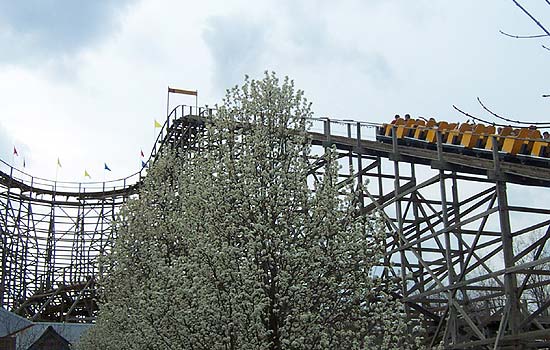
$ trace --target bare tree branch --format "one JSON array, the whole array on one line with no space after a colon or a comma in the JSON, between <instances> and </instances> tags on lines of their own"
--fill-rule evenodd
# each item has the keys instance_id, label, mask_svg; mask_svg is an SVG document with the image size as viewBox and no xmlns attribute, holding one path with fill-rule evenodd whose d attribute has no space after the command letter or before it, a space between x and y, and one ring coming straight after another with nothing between
<instances>
[{"instance_id":1,"label":"bare tree branch","mask_svg":"<svg viewBox=\"0 0 550 350\"><path fill-rule=\"evenodd\" d=\"M502 116L494 112L487 107L485 105L478 96L477 100L480 105L481 105L483 109L495 117L502 120L509 122L520 124L536 125L546 127L550 124L550 122L531 122L515 120L510 119Z\"/></svg>"},{"instance_id":2,"label":"bare tree branch","mask_svg":"<svg viewBox=\"0 0 550 350\"><path fill-rule=\"evenodd\" d=\"M505 125L496 124L492 122L476 117L460 109L454 105L453 104L453 108L462 114L474 120L483 122L487 124L490 124L498 126L503 126Z\"/></svg>"},{"instance_id":3,"label":"bare tree branch","mask_svg":"<svg viewBox=\"0 0 550 350\"><path fill-rule=\"evenodd\" d=\"M546 34L534 35L516 35L507 33L501 30L499 30L500 33L506 36L518 39L525 39L538 38L547 37L550 36Z\"/></svg>"},{"instance_id":4,"label":"bare tree branch","mask_svg":"<svg viewBox=\"0 0 550 350\"><path fill-rule=\"evenodd\" d=\"M548 36L550 36L550 32L533 16L517 1L516 0L512 0L517 7L518 7L535 22ZM547 0L546 2L550 5L549 1Z\"/></svg>"},{"instance_id":5,"label":"bare tree branch","mask_svg":"<svg viewBox=\"0 0 550 350\"><path fill-rule=\"evenodd\" d=\"M484 109L492 115L500 119L507 121L520 123L521 122L517 121L510 120L506 118L502 117L499 115L495 113L491 110L485 106L479 97L477 97L477 100L478 102L482 107Z\"/></svg>"},{"instance_id":6,"label":"bare tree branch","mask_svg":"<svg viewBox=\"0 0 550 350\"><path fill-rule=\"evenodd\" d=\"M453 104L453 108L462 114L476 121L495 126L503 127L510 126L514 128L525 128L525 125L519 125L501 124L489 121L482 118L477 117L460 109L454 105ZM540 128L549 128L550 126L549 122L545 125L539 125Z\"/></svg>"}]
</instances>

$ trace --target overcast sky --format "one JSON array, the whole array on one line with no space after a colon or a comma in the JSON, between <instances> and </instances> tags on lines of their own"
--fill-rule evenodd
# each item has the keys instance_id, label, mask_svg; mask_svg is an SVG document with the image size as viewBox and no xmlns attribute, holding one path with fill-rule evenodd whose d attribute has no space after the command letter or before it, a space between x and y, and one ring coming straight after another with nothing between
<instances>
[{"instance_id":1,"label":"overcast sky","mask_svg":"<svg viewBox=\"0 0 550 350\"><path fill-rule=\"evenodd\" d=\"M26 0L22 1L0 0L0 153L3 160L11 162L14 144L21 156L14 161L20 166L25 155L28 173L49 179L55 176L57 156L63 164L58 179L82 181L84 168L97 180L103 180L103 163L107 162L113 171L106 179L118 178L140 170L140 149L149 154L154 136L154 119L161 121L166 115L166 86L199 90L200 104L212 105L220 101L226 88L241 83L245 74L261 79L263 70L274 70L280 76L290 76L312 102L315 114L377 122L389 121L395 113L430 116L440 119L465 120L451 108L455 104L475 114L484 115L476 100L477 95L496 111L521 120L545 121L550 119L550 99L541 98L542 93L550 93L550 52L540 46L544 43L550 47L550 40L515 40L499 34L499 29L516 34L540 34L541 30L509 0L466 0L456 1L414 0L302 1L201 1L127 0L122 1ZM544 23L550 23L550 8L541 0L522 0ZM192 99L175 99L174 103L195 103Z\"/></svg>"}]
</instances>

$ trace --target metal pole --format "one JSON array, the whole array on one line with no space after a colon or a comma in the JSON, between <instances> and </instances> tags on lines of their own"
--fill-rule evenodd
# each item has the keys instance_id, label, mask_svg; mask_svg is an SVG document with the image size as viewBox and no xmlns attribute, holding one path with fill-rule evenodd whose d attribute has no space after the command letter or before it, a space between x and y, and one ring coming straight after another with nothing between
<instances>
[{"instance_id":1,"label":"metal pole","mask_svg":"<svg viewBox=\"0 0 550 350\"><path fill-rule=\"evenodd\" d=\"M167 93L167 110L166 114L168 117L169 113L169 101L170 93L170 89L168 86Z\"/></svg>"}]
</instances>

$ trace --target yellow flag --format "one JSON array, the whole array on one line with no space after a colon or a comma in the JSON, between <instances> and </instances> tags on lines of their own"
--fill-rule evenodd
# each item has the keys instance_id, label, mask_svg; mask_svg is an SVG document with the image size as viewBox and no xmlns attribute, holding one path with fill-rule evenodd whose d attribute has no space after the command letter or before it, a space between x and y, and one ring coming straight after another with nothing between
<instances>
[{"instance_id":1,"label":"yellow flag","mask_svg":"<svg viewBox=\"0 0 550 350\"><path fill-rule=\"evenodd\" d=\"M155 119L154 124L155 128L160 128L163 126L156 120Z\"/></svg>"},{"instance_id":2,"label":"yellow flag","mask_svg":"<svg viewBox=\"0 0 550 350\"><path fill-rule=\"evenodd\" d=\"M84 173L84 177L87 177L91 179L91 177L89 173L88 173L86 169L85 169Z\"/></svg>"},{"instance_id":3,"label":"yellow flag","mask_svg":"<svg viewBox=\"0 0 550 350\"><path fill-rule=\"evenodd\" d=\"M58 156L57 162L57 166L61 168L62 167L60 161L59 157Z\"/></svg>"}]
</instances>

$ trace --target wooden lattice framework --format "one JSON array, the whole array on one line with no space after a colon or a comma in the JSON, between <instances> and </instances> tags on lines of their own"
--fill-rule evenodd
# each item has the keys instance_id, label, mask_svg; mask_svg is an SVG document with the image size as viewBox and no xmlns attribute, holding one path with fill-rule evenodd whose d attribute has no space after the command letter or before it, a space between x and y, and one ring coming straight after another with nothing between
<instances>
[{"instance_id":1,"label":"wooden lattice framework","mask_svg":"<svg viewBox=\"0 0 550 350\"><path fill-rule=\"evenodd\" d=\"M443 343L446 348L542 348L550 346L550 278L549 267L550 209L526 202L523 194L536 191L542 198L550 196L550 165L539 160L535 162L507 158L496 150L481 155L447 152L439 137L435 147L420 147L395 138L381 142L375 139L377 125L370 123L313 118L309 134L315 153L322 156L326 147L335 147L339 155L341 186L353 181L358 187L363 215L378 210L387 224L387 249L382 276L401 281L401 293L397 296L404 301L410 318L424 322L427 342L432 345ZM146 169L124 179L102 183L63 183L31 177L2 162L0 172L0 232L2 236L0 295L0 305L35 320L91 322L96 313L94 276L98 273L97 258L108 251L115 233L113 221L120 206L129 198L135 195ZM149 163L167 146L184 150L195 145L211 109L178 106L169 115L153 147ZM317 157L311 161L311 182L322 176L323 159Z\"/></svg>"}]
</instances>

